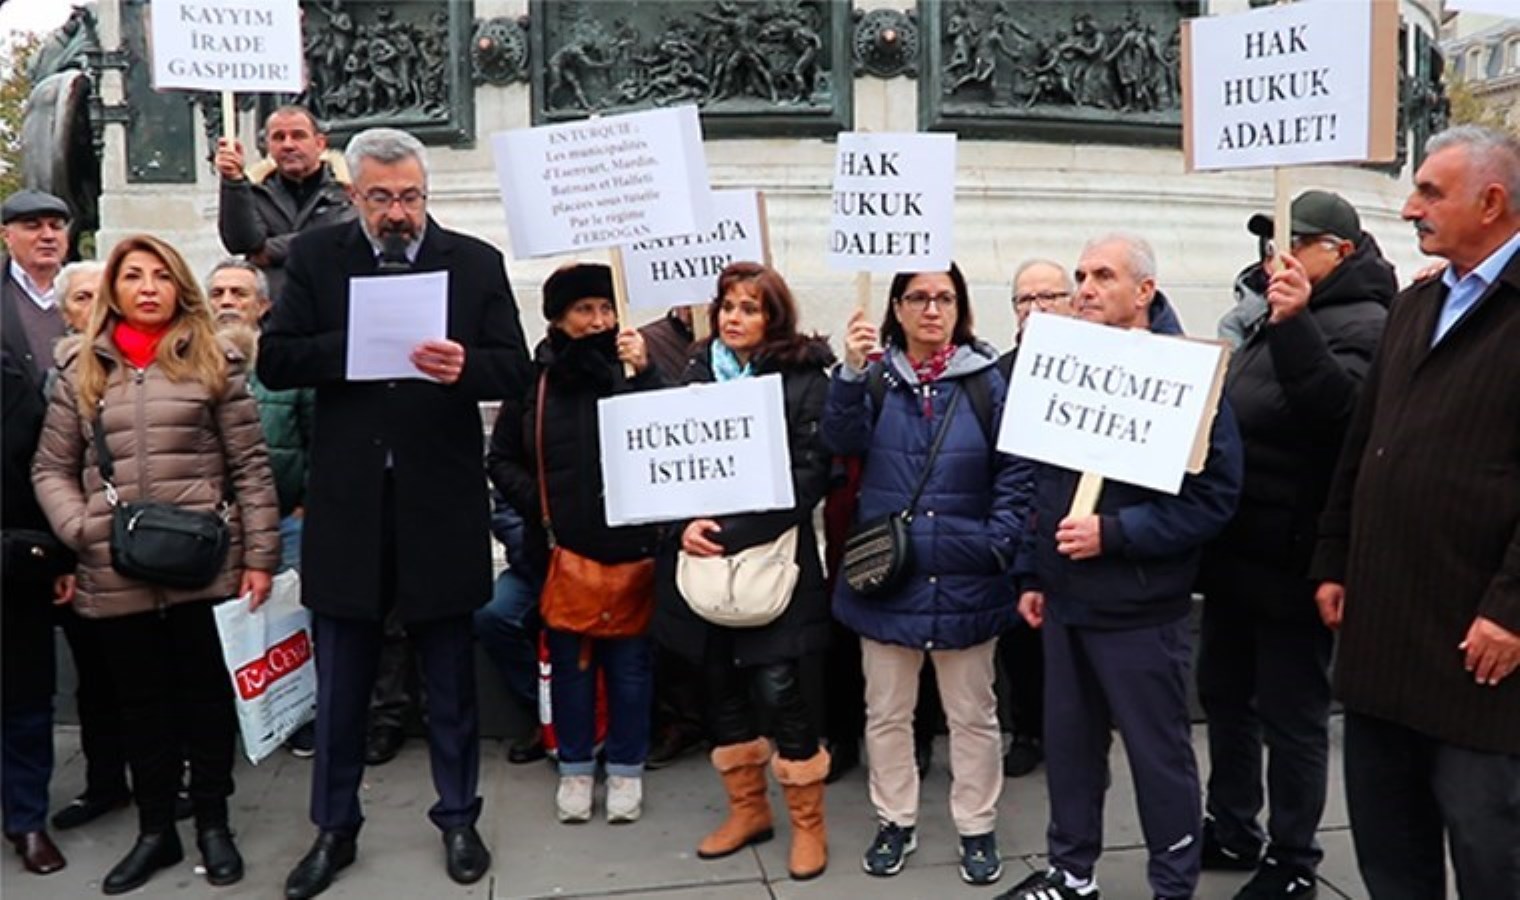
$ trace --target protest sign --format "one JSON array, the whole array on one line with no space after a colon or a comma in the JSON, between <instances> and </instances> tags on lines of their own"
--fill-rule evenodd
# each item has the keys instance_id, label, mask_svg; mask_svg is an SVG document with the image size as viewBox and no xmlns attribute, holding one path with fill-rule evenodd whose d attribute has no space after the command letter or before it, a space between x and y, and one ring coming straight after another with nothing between
<instances>
[{"instance_id":1,"label":"protest sign","mask_svg":"<svg viewBox=\"0 0 1520 900\"><path fill-rule=\"evenodd\" d=\"M952 134L906 133L892 134L840 133L836 155L828 254L829 265L835 270L860 272L947 271L953 254L953 212L955 189L956 137Z\"/></svg>"},{"instance_id":2,"label":"protest sign","mask_svg":"<svg viewBox=\"0 0 1520 900\"><path fill-rule=\"evenodd\" d=\"M599 436L607 523L612 526L788 508L795 504L781 378L775 374L721 383L625 394L598 401Z\"/></svg>"},{"instance_id":3,"label":"protest sign","mask_svg":"<svg viewBox=\"0 0 1520 900\"><path fill-rule=\"evenodd\" d=\"M1228 354L1223 344L1153 334L1145 330L1117 328L1049 314L1036 314L1030 318L1016 360L998 440L1001 451L1173 494L1179 491L1184 473L1202 471Z\"/></svg>"},{"instance_id":4,"label":"protest sign","mask_svg":"<svg viewBox=\"0 0 1520 900\"><path fill-rule=\"evenodd\" d=\"M1319 0L1260 8L1244 13L1190 19L1183 25L1184 155L1190 172L1336 162L1390 161L1396 154L1398 4L1394 0Z\"/></svg>"},{"instance_id":5,"label":"protest sign","mask_svg":"<svg viewBox=\"0 0 1520 900\"><path fill-rule=\"evenodd\" d=\"M699 117L695 105L681 106L496 133L492 137L495 164L515 258L524 258L574 252L702 231L713 219Z\"/></svg>"},{"instance_id":6,"label":"protest sign","mask_svg":"<svg viewBox=\"0 0 1520 900\"><path fill-rule=\"evenodd\" d=\"M762 196L754 190L712 191L713 221L709 227L692 234L650 239L625 246L622 253L627 279L629 305L634 308L664 308L681 305L705 304L713 299L716 276L731 262L742 261L770 264Z\"/></svg>"},{"instance_id":7,"label":"protest sign","mask_svg":"<svg viewBox=\"0 0 1520 900\"><path fill-rule=\"evenodd\" d=\"M260 92L298 94L306 89L299 0L154 0L150 8L154 89L159 90L179 89L227 92Z\"/></svg>"}]
</instances>

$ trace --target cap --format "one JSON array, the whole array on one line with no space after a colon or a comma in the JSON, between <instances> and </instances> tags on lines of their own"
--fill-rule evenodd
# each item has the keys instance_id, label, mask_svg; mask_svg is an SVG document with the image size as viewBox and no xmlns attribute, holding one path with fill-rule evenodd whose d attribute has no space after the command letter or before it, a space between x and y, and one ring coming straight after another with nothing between
<instances>
[{"instance_id":1,"label":"cap","mask_svg":"<svg viewBox=\"0 0 1520 900\"><path fill-rule=\"evenodd\" d=\"M13 193L0 204L0 223L7 224L17 220L56 216L68 221L72 218L68 205L61 199L49 193L30 189L24 189Z\"/></svg>"},{"instance_id":2,"label":"cap","mask_svg":"<svg viewBox=\"0 0 1520 900\"><path fill-rule=\"evenodd\" d=\"M543 286L543 315L546 320L552 321L558 318L571 306L579 300L590 297L600 297L611 299L613 294L612 272L608 266L598 263L578 262L564 265L551 274Z\"/></svg>"},{"instance_id":3,"label":"cap","mask_svg":"<svg viewBox=\"0 0 1520 900\"><path fill-rule=\"evenodd\" d=\"M1344 198L1335 193L1318 190L1304 191L1292 201L1290 212L1290 231L1295 235L1328 234L1354 242L1362 237L1358 213ZM1249 232L1264 238L1273 238L1274 217L1259 213L1248 219L1247 228Z\"/></svg>"}]
</instances>

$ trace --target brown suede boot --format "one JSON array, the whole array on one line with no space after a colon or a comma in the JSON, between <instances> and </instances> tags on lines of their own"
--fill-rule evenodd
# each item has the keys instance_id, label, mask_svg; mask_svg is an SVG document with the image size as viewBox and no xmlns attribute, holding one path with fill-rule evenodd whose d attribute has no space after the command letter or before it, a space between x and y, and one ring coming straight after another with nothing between
<instances>
[{"instance_id":1,"label":"brown suede boot","mask_svg":"<svg viewBox=\"0 0 1520 900\"><path fill-rule=\"evenodd\" d=\"M766 764L772 755L767 739L760 738L749 742L715 747L711 754L712 763L722 779L729 798L730 812L726 821L702 840L697 849L698 858L715 859L730 855L749 845L769 840L773 837L772 816L767 794Z\"/></svg>"},{"instance_id":2,"label":"brown suede boot","mask_svg":"<svg viewBox=\"0 0 1520 900\"><path fill-rule=\"evenodd\" d=\"M822 874L827 867L827 838L824 820L824 782L829 770L830 760L828 752L821 748L809 760L795 761L776 757L771 761L775 776L783 787L792 825L792 841L789 859L789 873L794 880L807 880Z\"/></svg>"}]
</instances>

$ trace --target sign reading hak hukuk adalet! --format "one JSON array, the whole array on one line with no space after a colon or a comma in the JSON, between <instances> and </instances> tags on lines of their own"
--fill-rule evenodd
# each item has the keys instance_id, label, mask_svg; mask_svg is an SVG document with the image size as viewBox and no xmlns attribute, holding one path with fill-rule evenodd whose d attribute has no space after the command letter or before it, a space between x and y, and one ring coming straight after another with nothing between
<instances>
[{"instance_id":1,"label":"sign reading hak hukuk adalet!","mask_svg":"<svg viewBox=\"0 0 1520 900\"><path fill-rule=\"evenodd\" d=\"M663 308L671 306L705 304L713 300L717 275L732 262L768 263L768 242L761 198L756 190L714 190L712 194L713 220L709 227L692 234L653 238L624 246L623 254L630 308Z\"/></svg>"},{"instance_id":2,"label":"sign reading hak hukuk adalet!","mask_svg":"<svg viewBox=\"0 0 1520 900\"><path fill-rule=\"evenodd\" d=\"M781 378L774 374L720 383L618 395L597 402L606 519L611 526L790 508L794 499Z\"/></svg>"},{"instance_id":3,"label":"sign reading hak hukuk adalet!","mask_svg":"<svg viewBox=\"0 0 1520 900\"><path fill-rule=\"evenodd\" d=\"M182 89L240 93L300 93L306 89L299 0L154 0L150 8L153 83L156 90Z\"/></svg>"},{"instance_id":4,"label":"sign reading hak hukuk adalet!","mask_svg":"<svg viewBox=\"0 0 1520 900\"><path fill-rule=\"evenodd\" d=\"M711 197L697 107L688 105L494 133L491 140L514 258L526 258L569 253L700 231L712 221Z\"/></svg>"},{"instance_id":5,"label":"sign reading hak hukuk adalet!","mask_svg":"<svg viewBox=\"0 0 1520 900\"><path fill-rule=\"evenodd\" d=\"M828 262L833 270L862 272L947 271L953 255L953 216L955 191L956 135L936 133L852 133L838 135L832 195L832 214L829 231Z\"/></svg>"},{"instance_id":6,"label":"sign reading hak hukuk adalet!","mask_svg":"<svg viewBox=\"0 0 1520 900\"><path fill-rule=\"evenodd\" d=\"M1184 152L1189 170L1202 171L1340 162L1389 161L1396 156L1398 0L1310 0L1240 13L1191 19L1183 24Z\"/></svg>"},{"instance_id":7,"label":"sign reading hak hukuk adalet!","mask_svg":"<svg viewBox=\"0 0 1520 900\"><path fill-rule=\"evenodd\" d=\"M1184 474L1202 471L1229 355L1224 344L1101 325L1049 314L1036 314L1030 319L1017 356L998 440L998 450L1074 470L1173 494L1179 492Z\"/></svg>"}]
</instances>

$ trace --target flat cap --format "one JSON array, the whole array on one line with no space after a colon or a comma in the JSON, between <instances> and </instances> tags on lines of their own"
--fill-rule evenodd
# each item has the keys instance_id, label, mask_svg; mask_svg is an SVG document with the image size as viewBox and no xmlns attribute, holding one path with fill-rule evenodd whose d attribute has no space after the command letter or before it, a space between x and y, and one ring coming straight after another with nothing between
<instances>
[{"instance_id":1,"label":"flat cap","mask_svg":"<svg viewBox=\"0 0 1520 900\"><path fill-rule=\"evenodd\" d=\"M17 220L47 217L59 217L67 221L72 218L68 205L63 200L52 194L30 189L23 189L9 195L0 206L0 224L8 224Z\"/></svg>"}]
</instances>

